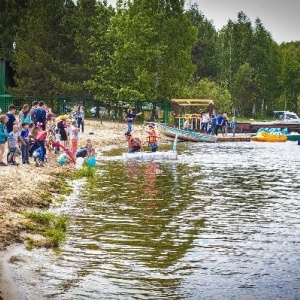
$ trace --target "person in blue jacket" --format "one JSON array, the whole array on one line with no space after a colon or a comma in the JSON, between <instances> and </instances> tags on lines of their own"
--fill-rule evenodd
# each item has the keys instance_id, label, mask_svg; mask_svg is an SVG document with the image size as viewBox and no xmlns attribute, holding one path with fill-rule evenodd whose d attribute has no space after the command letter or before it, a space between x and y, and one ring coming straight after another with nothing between
<instances>
[{"instance_id":1,"label":"person in blue jacket","mask_svg":"<svg viewBox=\"0 0 300 300\"><path fill-rule=\"evenodd\" d=\"M215 130L215 135L218 135L218 130L223 128L222 127L223 118L222 114L221 114L217 116L217 120Z\"/></svg>"},{"instance_id":2,"label":"person in blue jacket","mask_svg":"<svg viewBox=\"0 0 300 300\"><path fill-rule=\"evenodd\" d=\"M137 116L142 114L143 113L133 114L133 113L132 109L128 109L127 113L125 117L125 119L127 122L127 132L124 134L129 135L130 135L131 131L132 131L132 127L133 121Z\"/></svg>"},{"instance_id":3,"label":"person in blue jacket","mask_svg":"<svg viewBox=\"0 0 300 300\"><path fill-rule=\"evenodd\" d=\"M5 150L5 146L7 139L10 135L5 129L6 124L8 121L8 117L4 114L2 115L0 115L0 166L6 166L8 165L3 162L3 158Z\"/></svg>"}]
</instances>

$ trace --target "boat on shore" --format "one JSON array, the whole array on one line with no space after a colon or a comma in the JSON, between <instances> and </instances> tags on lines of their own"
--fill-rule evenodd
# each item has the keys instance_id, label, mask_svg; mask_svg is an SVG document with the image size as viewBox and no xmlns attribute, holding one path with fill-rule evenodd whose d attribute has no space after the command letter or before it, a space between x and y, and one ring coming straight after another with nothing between
<instances>
[{"instance_id":1,"label":"boat on shore","mask_svg":"<svg viewBox=\"0 0 300 300\"><path fill-rule=\"evenodd\" d=\"M164 124L158 123L156 125L159 130L160 133L166 136L175 138L177 134L179 140L197 142L204 142L213 143L217 141L217 137L215 135L203 134L190 130L185 130L169 126Z\"/></svg>"}]
</instances>

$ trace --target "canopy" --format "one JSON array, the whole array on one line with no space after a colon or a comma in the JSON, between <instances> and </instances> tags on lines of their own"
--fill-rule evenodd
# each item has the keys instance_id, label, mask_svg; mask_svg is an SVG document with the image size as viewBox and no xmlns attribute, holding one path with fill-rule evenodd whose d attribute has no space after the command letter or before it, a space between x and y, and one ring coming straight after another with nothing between
<instances>
[{"instance_id":1,"label":"canopy","mask_svg":"<svg viewBox=\"0 0 300 300\"><path fill-rule=\"evenodd\" d=\"M207 106L211 104L214 104L214 101L211 99L171 99L171 101L179 105L180 106Z\"/></svg>"}]
</instances>

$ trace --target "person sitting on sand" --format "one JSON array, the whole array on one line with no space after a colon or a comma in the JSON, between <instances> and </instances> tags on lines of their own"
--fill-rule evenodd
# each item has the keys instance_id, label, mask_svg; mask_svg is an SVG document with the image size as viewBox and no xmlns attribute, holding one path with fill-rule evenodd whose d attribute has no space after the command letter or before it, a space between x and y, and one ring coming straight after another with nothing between
<instances>
[{"instance_id":1,"label":"person sitting on sand","mask_svg":"<svg viewBox=\"0 0 300 300\"><path fill-rule=\"evenodd\" d=\"M140 139L136 137L134 137L130 134L125 133L127 134L125 134L128 144L128 151L129 153L133 153L141 149L142 149L142 144Z\"/></svg>"},{"instance_id":2,"label":"person sitting on sand","mask_svg":"<svg viewBox=\"0 0 300 300\"><path fill-rule=\"evenodd\" d=\"M76 158L81 157L83 158L88 157L88 158L96 156L95 155L95 149L93 147L92 143L90 139L87 139L87 143L86 143L85 147L79 149L76 153Z\"/></svg>"}]
</instances>

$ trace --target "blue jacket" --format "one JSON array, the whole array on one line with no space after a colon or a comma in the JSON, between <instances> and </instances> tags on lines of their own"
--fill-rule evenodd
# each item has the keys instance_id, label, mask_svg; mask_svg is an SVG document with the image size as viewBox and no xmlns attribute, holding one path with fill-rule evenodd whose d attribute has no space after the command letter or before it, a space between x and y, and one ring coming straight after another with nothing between
<instances>
[{"instance_id":1,"label":"blue jacket","mask_svg":"<svg viewBox=\"0 0 300 300\"><path fill-rule=\"evenodd\" d=\"M44 124L46 120L46 112L44 108L40 107L39 107L36 112L35 121L38 122L42 123Z\"/></svg>"},{"instance_id":2,"label":"blue jacket","mask_svg":"<svg viewBox=\"0 0 300 300\"><path fill-rule=\"evenodd\" d=\"M0 123L0 142L2 143L6 141L6 137L7 138L10 136L4 128L4 124Z\"/></svg>"}]
</instances>

